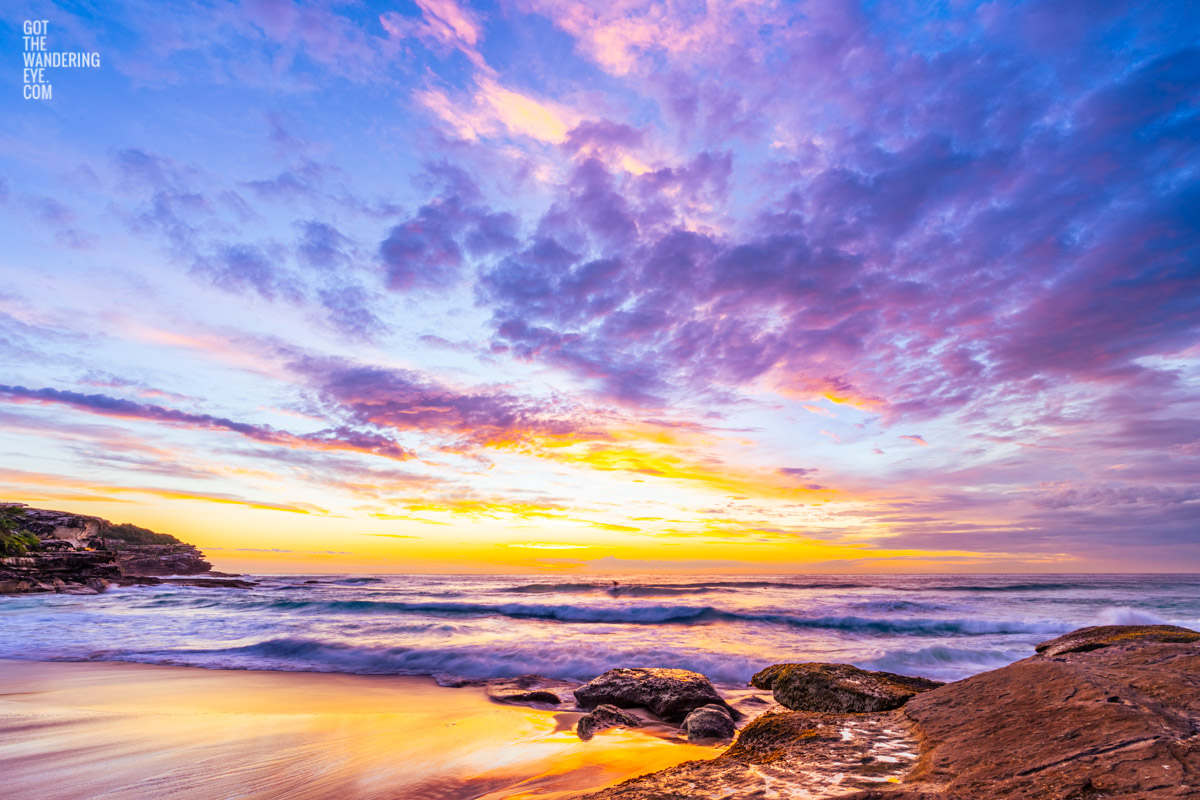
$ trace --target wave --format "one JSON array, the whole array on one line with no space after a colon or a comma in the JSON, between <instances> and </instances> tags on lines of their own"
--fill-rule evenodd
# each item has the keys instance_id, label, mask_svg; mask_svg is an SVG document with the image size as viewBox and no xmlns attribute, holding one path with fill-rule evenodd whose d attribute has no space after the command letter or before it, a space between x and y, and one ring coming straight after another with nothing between
<instances>
[{"instance_id":1,"label":"wave","mask_svg":"<svg viewBox=\"0 0 1200 800\"><path fill-rule=\"evenodd\" d=\"M891 587L897 590L903 591L960 592L979 592L983 593L996 592L1018 592L1075 590L1091 588L1087 585L1082 583L1048 583L1031 582L1000 585L963 585L947 586Z\"/></svg>"},{"instance_id":2,"label":"wave","mask_svg":"<svg viewBox=\"0 0 1200 800\"><path fill-rule=\"evenodd\" d=\"M599 592L606 588L605 585L590 583L538 583L504 588L497 590L502 593L533 594L556 593L582 593Z\"/></svg>"},{"instance_id":3,"label":"wave","mask_svg":"<svg viewBox=\"0 0 1200 800\"><path fill-rule=\"evenodd\" d=\"M800 628L827 629L876 634L941 635L962 635L966 636L1028 634L1055 634L1069 632L1074 626L1055 621L1041 621L919 618L884 619L853 616L830 616L809 618L772 614L732 614L733 617Z\"/></svg>"},{"instance_id":4,"label":"wave","mask_svg":"<svg viewBox=\"0 0 1200 800\"><path fill-rule=\"evenodd\" d=\"M1002 667L1033 654L1032 646L1026 650L1012 649L975 649L938 645L912 650L901 650L889 651L869 660L857 662L860 667L945 681L954 681L982 672Z\"/></svg>"},{"instance_id":5,"label":"wave","mask_svg":"<svg viewBox=\"0 0 1200 800\"><path fill-rule=\"evenodd\" d=\"M606 644L575 642L564 648L545 642L497 643L491 645L431 648L373 647L303 638L277 638L238 647L203 649L168 649L149 651L108 651L93 654L90 660L119 660L219 668L356 673L363 674L444 675L475 679L504 678L533 673L562 680L585 682L610 669L621 667L658 667L697 670L720 685L745 685L751 675L768 665L770 661L701 651L629 646L615 648Z\"/></svg>"},{"instance_id":6,"label":"wave","mask_svg":"<svg viewBox=\"0 0 1200 800\"><path fill-rule=\"evenodd\" d=\"M1128 607L1119 607L1106 609L1100 613L1098 621L1099 625L1149 625L1174 624L1152 613Z\"/></svg>"},{"instance_id":7,"label":"wave","mask_svg":"<svg viewBox=\"0 0 1200 800\"><path fill-rule=\"evenodd\" d=\"M873 614L887 614L938 611L944 611L948 609L946 605L926 602L902 600L872 600L851 604L851 608Z\"/></svg>"},{"instance_id":8,"label":"wave","mask_svg":"<svg viewBox=\"0 0 1200 800\"><path fill-rule=\"evenodd\" d=\"M499 589L500 594L548 594L601 593L616 597L626 596L635 597L674 596L694 594L734 593L739 589L778 588L782 589L805 590L871 588L865 584L825 582L815 583L804 583L769 581L712 581L700 583L668 584L621 584L617 582L605 583L537 583Z\"/></svg>"},{"instance_id":9,"label":"wave","mask_svg":"<svg viewBox=\"0 0 1200 800\"><path fill-rule=\"evenodd\" d=\"M658 624L763 623L797 628L842 630L862 633L930 635L1054 634L1068 632L1072 627L1056 621L988 620L969 618L884 618L849 615L801 616L779 613L756 613L727 611L710 606L662 605L592 606L561 604L509 603L496 605L464 602L421 602L354 600L330 601L275 599L257 606L277 610L288 610L326 614L411 614L458 617L500 616L516 619L542 620L569 623L654 625Z\"/></svg>"},{"instance_id":10,"label":"wave","mask_svg":"<svg viewBox=\"0 0 1200 800\"><path fill-rule=\"evenodd\" d=\"M465 602L416 602L373 600L272 600L258 605L259 608L342 614L422 614L438 616L500 616L518 619L539 619L562 622L632 624L652 624L675 623L716 619L723 613L709 606L672 606L654 605L613 607L511 603L495 605Z\"/></svg>"}]
</instances>

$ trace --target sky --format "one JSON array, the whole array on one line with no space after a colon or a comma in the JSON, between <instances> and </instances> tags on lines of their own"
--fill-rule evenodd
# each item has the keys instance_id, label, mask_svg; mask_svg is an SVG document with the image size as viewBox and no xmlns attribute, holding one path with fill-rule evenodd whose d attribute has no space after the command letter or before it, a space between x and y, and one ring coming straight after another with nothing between
<instances>
[{"instance_id":1,"label":"sky","mask_svg":"<svg viewBox=\"0 0 1200 800\"><path fill-rule=\"evenodd\" d=\"M5 59L0 131L0 499L84 513L173 533L202 547L219 568L260 572L733 573L1200 571L1200 9L1192 2L682 2L518 0L465 5L451 0L48 3L6 2L0 33ZM43 21L46 51L98 53L99 66L46 68L49 99L27 99L25 21Z\"/></svg>"}]
</instances>

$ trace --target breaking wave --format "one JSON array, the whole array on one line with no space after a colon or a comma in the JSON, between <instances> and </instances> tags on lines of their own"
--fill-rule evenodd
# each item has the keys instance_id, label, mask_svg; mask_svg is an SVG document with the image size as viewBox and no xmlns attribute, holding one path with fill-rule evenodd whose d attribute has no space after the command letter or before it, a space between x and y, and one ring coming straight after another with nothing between
<instances>
[{"instance_id":1,"label":"breaking wave","mask_svg":"<svg viewBox=\"0 0 1200 800\"><path fill-rule=\"evenodd\" d=\"M433 648L381 647L360 646L302 638L276 638L245 646L208 649L169 649L153 651L110 651L94 654L94 660L121 660L219 668L355 673L360 674L442 675L479 679L502 678L532 673L563 680L584 682L616 667L658 667L688 669L700 672L718 684L744 685L754 673L767 665L767 661L714 653L646 647L613 647L598 643L576 642L569 648L549 648L545 642L533 642Z\"/></svg>"},{"instance_id":2,"label":"breaking wave","mask_svg":"<svg viewBox=\"0 0 1200 800\"><path fill-rule=\"evenodd\" d=\"M851 615L797 615L782 613L754 613L723 610L709 605L632 605L610 606L517 603L493 604L460 602L413 602L374 600L353 600L331 601L276 599L260 605L272 609L324 614L403 615L413 614L456 617L494 616L573 623L653 625L674 624L702 624L720 622L762 623L800 628L842 630L846 631L921 635L1048 634L1067 632L1072 626L1056 621L992 620L972 618L938 618L874 617Z\"/></svg>"}]
</instances>

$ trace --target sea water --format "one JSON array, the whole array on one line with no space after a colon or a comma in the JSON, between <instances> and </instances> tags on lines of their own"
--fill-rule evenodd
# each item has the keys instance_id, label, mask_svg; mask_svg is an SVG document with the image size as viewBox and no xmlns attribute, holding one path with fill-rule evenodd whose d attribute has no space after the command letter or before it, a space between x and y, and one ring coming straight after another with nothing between
<instances>
[{"instance_id":1,"label":"sea water","mask_svg":"<svg viewBox=\"0 0 1200 800\"><path fill-rule=\"evenodd\" d=\"M39 594L0 598L0 657L45 660L115 660L222 668L388 674L430 674L443 678L496 678L530 673L583 682L616 667L673 667L699 671L720 685L744 685L754 672L775 662L837 662L948 681L999 667L1033 654L1035 644L1085 625L1167 623L1200 628L1200 575L655 576L569 579L522 576L289 576L252 576L259 584L252 589L202 588L169 585L113 589L99 596Z\"/></svg>"}]
</instances>

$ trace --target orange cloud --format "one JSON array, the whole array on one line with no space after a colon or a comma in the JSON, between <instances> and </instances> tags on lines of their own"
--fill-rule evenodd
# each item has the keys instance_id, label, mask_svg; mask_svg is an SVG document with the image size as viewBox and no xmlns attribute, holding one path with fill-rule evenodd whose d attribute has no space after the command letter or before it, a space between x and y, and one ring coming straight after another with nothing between
<instances>
[{"instance_id":1,"label":"orange cloud","mask_svg":"<svg viewBox=\"0 0 1200 800\"><path fill-rule=\"evenodd\" d=\"M173 500L188 500L300 514L327 514L326 509L307 503L281 503L253 500L225 494L192 492L165 488L124 486L93 482L42 473L36 473L0 468L0 484L27 489L34 487L48 487L51 491L38 491L33 493L39 497L61 499L77 499L79 490L85 490L96 495L86 497L90 500L104 499L110 495L133 494ZM68 494L56 490L75 490Z\"/></svg>"},{"instance_id":2,"label":"orange cloud","mask_svg":"<svg viewBox=\"0 0 1200 800\"><path fill-rule=\"evenodd\" d=\"M594 442L579 446L554 448L539 453L557 461L581 465L603 471L621 471L696 485L725 495L794 500L805 498L826 499L836 493L829 489L814 489L798 484L795 480L772 470L740 469L714 459L701 462L687 460L683 456L636 446Z\"/></svg>"}]
</instances>

